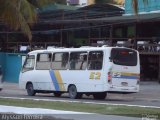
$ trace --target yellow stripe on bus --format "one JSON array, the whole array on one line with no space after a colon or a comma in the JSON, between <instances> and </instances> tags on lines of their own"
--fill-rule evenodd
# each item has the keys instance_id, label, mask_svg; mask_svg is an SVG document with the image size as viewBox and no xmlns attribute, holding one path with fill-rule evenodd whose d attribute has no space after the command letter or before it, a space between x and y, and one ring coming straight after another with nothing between
<instances>
[{"instance_id":1,"label":"yellow stripe on bus","mask_svg":"<svg viewBox=\"0 0 160 120\"><path fill-rule=\"evenodd\" d=\"M54 71L56 78L57 79L60 90L61 91L65 91L65 89L63 81L59 72L60 71Z\"/></svg>"},{"instance_id":2,"label":"yellow stripe on bus","mask_svg":"<svg viewBox=\"0 0 160 120\"><path fill-rule=\"evenodd\" d=\"M139 74L133 73L123 73L122 71L121 75L128 76L141 76Z\"/></svg>"}]
</instances>

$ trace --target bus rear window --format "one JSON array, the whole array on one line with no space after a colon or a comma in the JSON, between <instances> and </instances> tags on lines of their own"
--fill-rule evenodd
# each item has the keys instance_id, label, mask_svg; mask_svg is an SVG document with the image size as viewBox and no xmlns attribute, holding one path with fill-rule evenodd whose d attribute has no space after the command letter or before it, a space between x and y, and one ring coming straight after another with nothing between
<instances>
[{"instance_id":1,"label":"bus rear window","mask_svg":"<svg viewBox=\"0 0 160 120\"><path fill-rule=\"evenodd\" d=\"M111 60L112 60L114 64L128 66L136 66L137 64L137 52L133 50L127 49L117 48L113 48L111 52Z\"/></svg>"}]
</instances>

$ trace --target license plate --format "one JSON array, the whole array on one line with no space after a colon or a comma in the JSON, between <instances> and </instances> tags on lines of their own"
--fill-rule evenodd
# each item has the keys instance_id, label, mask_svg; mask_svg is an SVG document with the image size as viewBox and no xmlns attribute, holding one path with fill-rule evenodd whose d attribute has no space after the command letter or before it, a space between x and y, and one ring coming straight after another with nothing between
<instances>
[{"instance_id":1,"label":"license plate","mask_svg":"<svg viewBox=\"0 0 160 120\"><path fill-rule=\"evenodd\" d=\"M121 82L121 85L124 86L128 86L128 83L126 82Z\"/></svg>"}]
</instances>

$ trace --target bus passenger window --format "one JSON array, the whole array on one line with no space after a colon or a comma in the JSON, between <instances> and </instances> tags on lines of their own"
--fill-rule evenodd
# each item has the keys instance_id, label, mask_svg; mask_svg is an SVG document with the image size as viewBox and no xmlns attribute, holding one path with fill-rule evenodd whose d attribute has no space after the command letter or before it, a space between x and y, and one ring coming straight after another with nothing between
<instances>
[{"instance_id":1,"label":"bus passenger window","mask_svg":"<svg viewBox=\"0 0 160 120\"><path fill-rule=\"evenodd\" d=\"M51 59L52 54L50 53L42 53L37 55L37 60L36 69L39 70L46 70L50 69Z\"/></svg>"},{"instance_id":2,"label":"bus passenger window","mask_svg":"<svg viewBox=\"0 0 160 120\"><path fill-rule=\"evenodd\" d=\"M69 53L55 53L53 54L52 63L52 69L57 70L66 70L68 65Z\"/></svg>"},{"instance_id":3,"label":"bus passenger window","mask_svg":"<svg viewBox=\"0 0 160 120\"><path fill-rule=\"evenodd\" d=\"M34 69L35 61L35 56L31 55L33 56L28 56L25 61L23 67L22 72L29 71L29 70L33 70Z\"/></svg>"},{"instance_id":4,"label":"bus passenger window","mask_svg":"<svg viewBox=\"0 0 160 120\"><path fill-rule=\"evenodd\" d=\"M103 52L101 51L91 51L93 52L89 52L88 65L88 70L101 70L102 69L103 59Z\"/></svg>"},{"instance_id":5,"label":"bus passenger window","mask_svg":"<svg viewBox=\"0 0 160 120\"><path fill-rule=\"evenodd\" d=\"M87 52L72 52L70 55L70 63L69 61L70 65L70 70L85 70L87 67Z\"/></svg>"}]
</instances>

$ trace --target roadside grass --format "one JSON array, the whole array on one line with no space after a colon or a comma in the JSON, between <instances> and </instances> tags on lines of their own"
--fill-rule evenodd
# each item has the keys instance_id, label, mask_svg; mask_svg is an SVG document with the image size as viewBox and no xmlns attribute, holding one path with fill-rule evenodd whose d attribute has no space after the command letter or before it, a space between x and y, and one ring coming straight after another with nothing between
<instances>
[{"instance_id":1,"label":"roadside grass","mask_svg":"<svg viewBox=\"0 0 160 120\"><path fill-rule=\"evenodd\" d=\"M0 105L17 106L23 107L36 108L42 108L58 110L74 111L78 112L82 112L95 113L107 115L116 115L123 116L136 117L140 117L140 118L144 115L155 115L159 117L160 119L160 109L158 108L149 108L135 107L131 107L115 105L100 105L85 103L77 103L59 102L45 101L37 100L39 101L33 100L22 100L10 99L0 98Z\"/></svg>"}]
</instances>

